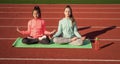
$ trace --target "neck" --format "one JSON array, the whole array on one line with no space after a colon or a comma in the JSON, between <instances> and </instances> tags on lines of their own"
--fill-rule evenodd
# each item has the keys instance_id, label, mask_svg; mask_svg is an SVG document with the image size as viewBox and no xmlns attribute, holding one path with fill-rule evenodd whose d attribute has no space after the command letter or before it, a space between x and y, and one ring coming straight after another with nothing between
<instances>
[{"instance_id":1,"label":"neck","mask_svg":"<svg viewBox=\"0 0 120 64\"><path fill-rule=\"evenodd\" d=\"M40 19L38 18L33 18L36 19Z\"/></svg>"},{"instance_id":2,"label":"neck","mask_svg":"<svg viewBox=\"0 0 120 64\"><path fill-rule=\"evenodd\" d=\"M66 16L65 18L71 18L67 16Z\"/></svg>"}]
</instances>

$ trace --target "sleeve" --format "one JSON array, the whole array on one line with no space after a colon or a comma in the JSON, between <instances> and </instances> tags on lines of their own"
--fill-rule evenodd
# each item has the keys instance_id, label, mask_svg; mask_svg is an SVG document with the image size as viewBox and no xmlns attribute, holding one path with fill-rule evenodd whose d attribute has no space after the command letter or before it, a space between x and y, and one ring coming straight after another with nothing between
<instances>
[{"instance_id":1,"label":"sleeve","mask_svg":"<svg viewBox=\"0 0 120 64\"><path fill-rule=\"evenodd\" d=\"M25 31L20 31L21 34L25 35L29 35L31 31L31 21L29 21L28 24L27 30Z\"/></svg>"},{"instance_id":2,"label":"sleeve","mask_svg":"<svg viewBox=\"0 0 120 64\"><path fill-rule=\"evenodd\" d=\"M62 33L62 25L61 21L59 21L58 30L55 34L54 36L53 34L53 37L57 37L61 35Z\"/></svg>"},{"instance_id":3,"label":"sleeve","mask_svg":"<svg viewBox=\"0 0 120 64\"><path fill-rule=\"evenodd\" d=\"M81 36L78 31L77 28L76 24L75 22L73 29L74 27L74 32L75 36L78 36L76 37L81 38Z\"/></svg>"}]
</instances>

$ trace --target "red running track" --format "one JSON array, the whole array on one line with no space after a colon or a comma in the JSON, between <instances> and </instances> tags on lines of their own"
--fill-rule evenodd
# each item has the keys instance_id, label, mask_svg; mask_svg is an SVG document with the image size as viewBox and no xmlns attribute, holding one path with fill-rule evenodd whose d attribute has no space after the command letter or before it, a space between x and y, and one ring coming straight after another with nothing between
<instances>
[{"instance_id":1,"label":"red running track","mask_svg":"<svg viewBox=\"0 0 120 64\"><path fill-rule=\"evenodd\" d=\"M119 53L120 45L120 35L119 37L120 29L120 5L118 4L73 4L71 5L73 10L74 16L75 16L78 27L78 29L81 35L86 36L91 39L95 39L93 38L98 37L100 38L100 43L101 49L98 51L93 50L95 49L68 49L60 48L62 49L54 48L55 49L47 48L16 48L12 47L12 43L16 40L14 39L20 36L23 37L25 37L18 33L17 34L16 28L17 26L21 26L23 30L26 29L27 23L30 18L32 18L31 13L31 11L34 5L32 4L28 5L24 4L0 4L0 29L1 33L0 40L0 64L13 64L17 63L28 64L34 64L38 63L43 64L64 64L81 64L119 64L120 62L120 51ZM59 20L64 16L63 13L64 7L67 5L63 4L52 4L50 5L44 4L40 5L42 12L42 18L45 19L47 27L47 30L50 30L57 29L58 23ZM94 46L94 42L92 45Z\"/></svg>"}]
</instances>

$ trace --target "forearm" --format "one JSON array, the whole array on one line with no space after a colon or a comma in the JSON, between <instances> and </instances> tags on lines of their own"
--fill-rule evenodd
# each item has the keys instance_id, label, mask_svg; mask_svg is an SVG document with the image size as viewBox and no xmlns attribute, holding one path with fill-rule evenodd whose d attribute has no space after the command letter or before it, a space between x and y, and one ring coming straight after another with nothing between
<instances>
[{"instance_id":1,"label":"forearm","mask_svg":"<svg viewBox=\"0 0 120 64\"><path fill-rule=\"evenodd\" d=\"M53 34L53 37L57 37L60 36L61 32L56 32L54 36Z\"/></svg>"},{"instance_id":2,"label":"forearm","mask_svg":"<svg viewBox=\"0 0 120 64\"><path fill-rule=\"evenodd\" d=\"M45 35L50 35L51 33L52 32L46 31L45 30Z\"/></svg>"},{"instance_id":3,"label":"forearm","mask_svg":"<svg viewBox=\"0 0 120 64\"><path fill-rule=\"evenodd\" d=\"M24 35L29 35L31 33L27 31L20 31L18 32Z\"/></svg>"},{"instance_id":4,"label":"forearm","mask_svg":"<svg viewBox=\"0 0 120 64\"><path fill-rule=\"evenodd\" d=\"M76 37L81 38L82 37L78 32L74 32Z\"/></svg>"}]
</instances>

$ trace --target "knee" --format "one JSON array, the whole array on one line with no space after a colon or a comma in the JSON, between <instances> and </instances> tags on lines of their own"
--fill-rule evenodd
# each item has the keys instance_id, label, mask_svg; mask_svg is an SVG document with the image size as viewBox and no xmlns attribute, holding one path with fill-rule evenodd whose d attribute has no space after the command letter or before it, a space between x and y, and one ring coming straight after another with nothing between
<instances>
[{"instance_id":1,"label":"knee","mask_svg":"<svg viewBox=\"0 0 120 64\"><path fill-rule=\"evenodd\" d=\"M50 39L48 37L47 35L47 37L42 39L42 40L39 41L39 43L44 44L50 44Z\"/></svg>"},{"instance_id":2,"label":"knee","mask_svg":"<svg viewBox=\"0 0 120 64\"><path fill-rule=\"evenodd\" d=\"M68 43L71 45L75 45L79 46L83 45L83 40L79 39L76 39L78 40Z\"/></svg>"},{"instance_id":3,"label":"knee","mask_svg":"<svg viewBox=\"0 0 120 64\"><path fill-rule=\"evenodd\" d=\"M50 44L50 40L46 39L44 39L40 41L42 42L40 43L45 44Z\"/></svg>"},{"instance_id":4,"label":"knee","mask_svg":"<svg viewBox=\"0 0 120 64\"><path fill-rule=\"evenodd\" d=\"M61 38L57 37L53 39L53 42L57 44L63 44L63 41L62 43Z\"/></svg>"},{"instance_id":5,"label":"knee","mask_svg":"<svg viewBox=\"0 0 120 64\"><path fill-rule=\"evenodd\" d=\"M56 39L55 37L53 40L54 43L57 43L58 41L57 37Z\"/></svg>"},{"instance_id":6,"label":"knee","mask_svg":"<svg viewBox=\"0 0 120 64\"><path fill-rule=\"evenodd\" d=\"M78 46L83 45L83 40L82 39L78 39L77 42L79 42L78 45L80 45Z\"/></svg>"},{"instance_id":7,"label":"knee","mask_svg":"<svg viewBox=\"0 0 120 64\"><path fill-rule=\"evenodd\" d=\"M23 38L22 41L24 43L28 43L28 39L27 38Z\"/></svg>"}]
</instances>

